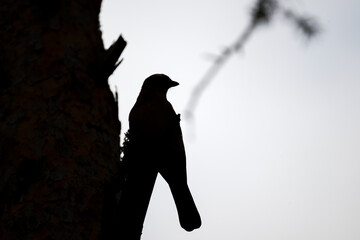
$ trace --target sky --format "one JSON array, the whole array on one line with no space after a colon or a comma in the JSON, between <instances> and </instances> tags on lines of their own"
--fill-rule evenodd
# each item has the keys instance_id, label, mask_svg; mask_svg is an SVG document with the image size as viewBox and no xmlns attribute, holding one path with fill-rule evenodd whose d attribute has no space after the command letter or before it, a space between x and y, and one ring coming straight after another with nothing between
<instances>
[{"instance_id":1,"label":"sky","mask_svg":"<svg viewBox=\"0 0 360 240\"><path fill-rule=\"evenodd\" d=\"M183 119L181 123L187 156L188 182L203 221L202 227L189 233L180 227L174 202L166 182L159 176L156 183L144 225L142 240L149 240L217 240L221 239L232 240L337 240L341 239L360 240L360 17L360 0L288 0L280 3L301 13L315 16L321 24L322 33L310 41L302 38L295 28L279 15L269 25L258 29L251 37L242 50L230 59L203 94L196 109L193 121ZM137 98L144 79L153 73L164 73L181 84L169 91L168 98L177 112L183 115L192 90L212 64L212 57L234 42L249 22L248 12L254 0L194 0L190 1L142 0L104 0L100 16L101 27L105 47L109 47L121 33L128 44L122 56L124 60L109 80L112 91L117 89L119 96L119 118L122 124L121 137L128 128L128 115Z\"/></svg>"}]
</instances>

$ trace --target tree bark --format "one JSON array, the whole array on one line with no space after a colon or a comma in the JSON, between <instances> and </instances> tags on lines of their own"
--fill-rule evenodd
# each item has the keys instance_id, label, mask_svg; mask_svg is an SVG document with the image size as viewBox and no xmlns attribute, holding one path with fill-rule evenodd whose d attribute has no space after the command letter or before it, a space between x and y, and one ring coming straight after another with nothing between
<instances>
[{"instance_id":1,"label":"tree bark","mask_svg":"<svg viewBox=\"0 0 360 240\"><path fill-rule=\"evenodd\" d=\"M112 235L111 217L119 174L120 154L119 142L120 124L118 117L117 101L109 89L107 79L117 66L117 60L126 44L122 37L108 50L104 50L99 24L100 0L57 0L53 1L35 0L14 1L10 0L2 0L0 6L0 175L0 239L95 239L106 238L104 234Z\"/></svg>"}]
</instances>

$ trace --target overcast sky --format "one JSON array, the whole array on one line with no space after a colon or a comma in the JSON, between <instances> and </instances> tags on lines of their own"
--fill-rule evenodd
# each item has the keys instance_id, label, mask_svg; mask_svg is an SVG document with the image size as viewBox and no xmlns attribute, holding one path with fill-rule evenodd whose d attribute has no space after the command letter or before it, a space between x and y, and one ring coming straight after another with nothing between
<instances>
[{"instance_id":1,"label":"overcast sky","mask_svg":"<svg viewBox=\"0 0 360 240\"><path fill-rule=\"evenodd\" d=\"M189 184L203 220L203 227L190 233L185 232L179 225L175 206L168 186L162 178L158 177L145 222L142 239L147 240L240 240L340 240L360 240L360 0L290 0L283 3L299 12L316 16L321 23L323 32L312 41L306 41L282 17L277 17L270 26L257 30L240 53L235 55L221 71L203 95L196 110L194 123L185 120L181 122L187 154ZM183 114L192 90L212 63L208 56L219 53L236 39L248 23L248 11L254 0L181 0L104 0L100 19L104 42L107 48L121 33L129 44L121 57L125 59L110 79L111 88L119 91L119 117L122 124L122 133L128 129L128 115L136 99L144 79L154 73L165 73L181 85L169 91L168 98L177 112Z\"/></svg>"}]
</instances>

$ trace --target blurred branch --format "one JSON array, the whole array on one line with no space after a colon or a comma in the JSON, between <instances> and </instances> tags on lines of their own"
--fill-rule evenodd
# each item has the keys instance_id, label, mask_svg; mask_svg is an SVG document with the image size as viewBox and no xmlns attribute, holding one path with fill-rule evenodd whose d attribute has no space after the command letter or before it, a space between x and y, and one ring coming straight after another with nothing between
<instances>
[{"instance_id":1,"label":"blurred branch","mask_svg":"<svg viewBox=\"0 0 360 240\"><path fill-rule=\"evenodd\" d=\"M285 17L292 22L295 26L301 33L302 35L307 37L310 38L314 36L318 33L320 32L320 27L316 20L312 17L308 16L303 16L296 14L294 11L287 9L283 11Z\"/></svg>"},{"instance_id":2,"label":"blurred branch","mask_svg":"<svg viewBox=\"0 0 360 240\"><path fill-rule=\"evenodd\" d=\"M230 58L233 54L241 49L254 30L256 25L250 24L246 30L241 34L239 38L234 44L229 47L225 48L221 54L216 57L213 63L203 77L195 87L191 95L187 105L184 113L186 119L193 119L193 114L200 98L205 89L206 89L213 80L216 75L223 66Z\"/></svg>"},{"instance_id":3,"label":"blurred branch","mask_svg":"<svg viewBox=\"0 0 360 240\"><path fill-rule=\"evenodd\" d=\"M224 49L221 54L216 57L213 63L196 86L195 87L186 106L184 114L186 119L192 119L196 107L203 92L209 85L220 70L230 58L234 54L243 48L248 39L258 26L269 24L272 20L275 14L280 11L289 20L298 28L303 35L310 38L316 35L319 31L319 27L316 21L312 18L295 14L292 10L286 9L282 9L278 0L257 0L250 12L250 20L247 27L233 44Z\"/></svg>"}]
</instances>

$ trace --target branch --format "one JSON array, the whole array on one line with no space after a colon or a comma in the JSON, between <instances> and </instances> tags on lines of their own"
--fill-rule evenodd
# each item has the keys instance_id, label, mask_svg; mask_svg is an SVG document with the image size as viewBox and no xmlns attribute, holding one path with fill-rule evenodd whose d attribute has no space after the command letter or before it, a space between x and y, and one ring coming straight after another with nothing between
<instances>
[{"instance_id":1,"label":"branch","mask_svg":"<svg viewBox=\"0 0 360 240\"><path fill-rule=\"evenodd\" d=\"M296 14L295 12L289 9L284 9L283 13L285 17L293 23L297 29L301 32L303 36L310 38L319 33L320 31L320 27L318 23L313 17L309 16L304 16Z\"/></svg>"},{"instance_id":2,"label":"branch","mask_svg":"<svg viewBox=\"0 0 360 240\"><path fill-rule=\"evenodd\" d=\"M101 71L106 80L116 69L119 66L123 59L122 58L119 62L118 60L123 51L124 50L127 43L126 42L123 38L121 34L118 39L106 50L102 65L102 67Z\"/></svg>"},{"instance_id":3,"label":"branch","mask_svg":"<svg viewBox=\"0 0 360 240\"><path fill-rule=\"evenodd\" d=\"M228 47L218 56L200 81L195 87L191 95L187 105L185 109L185 113L184 114L186 119L192 119L196 107L200 97L203 92L206 88L213 80L215 76L226 62L229 60L232 55L242 49L244 45L257 26L257 23L252 22L245 30L235 42L235 43Z\"/></svg>"},{"instance_id":4,"label":"branch","mask_svg":"<svg viewBox=\"0 0 360 240\"><path fill-rule=\"evenodd\" d=\"M212 82L215 76L232 55L242 49L250 36L258 26L269 24L272 20L275 14L281 9L283 13L287 18L287 19L294 23L297 28L301 31L301 33L309 38L315 36L319 31L319 26L314 18L299 15L288 9L284 10L277 0L257 0L250 12L250 20L247 28L242 33L235 43L226 48L220 55L216 57L214 62L197 85L195 87L185 108L185 119L191 119L201 95L209 84Z\"/></svg>"}]
</instances>

